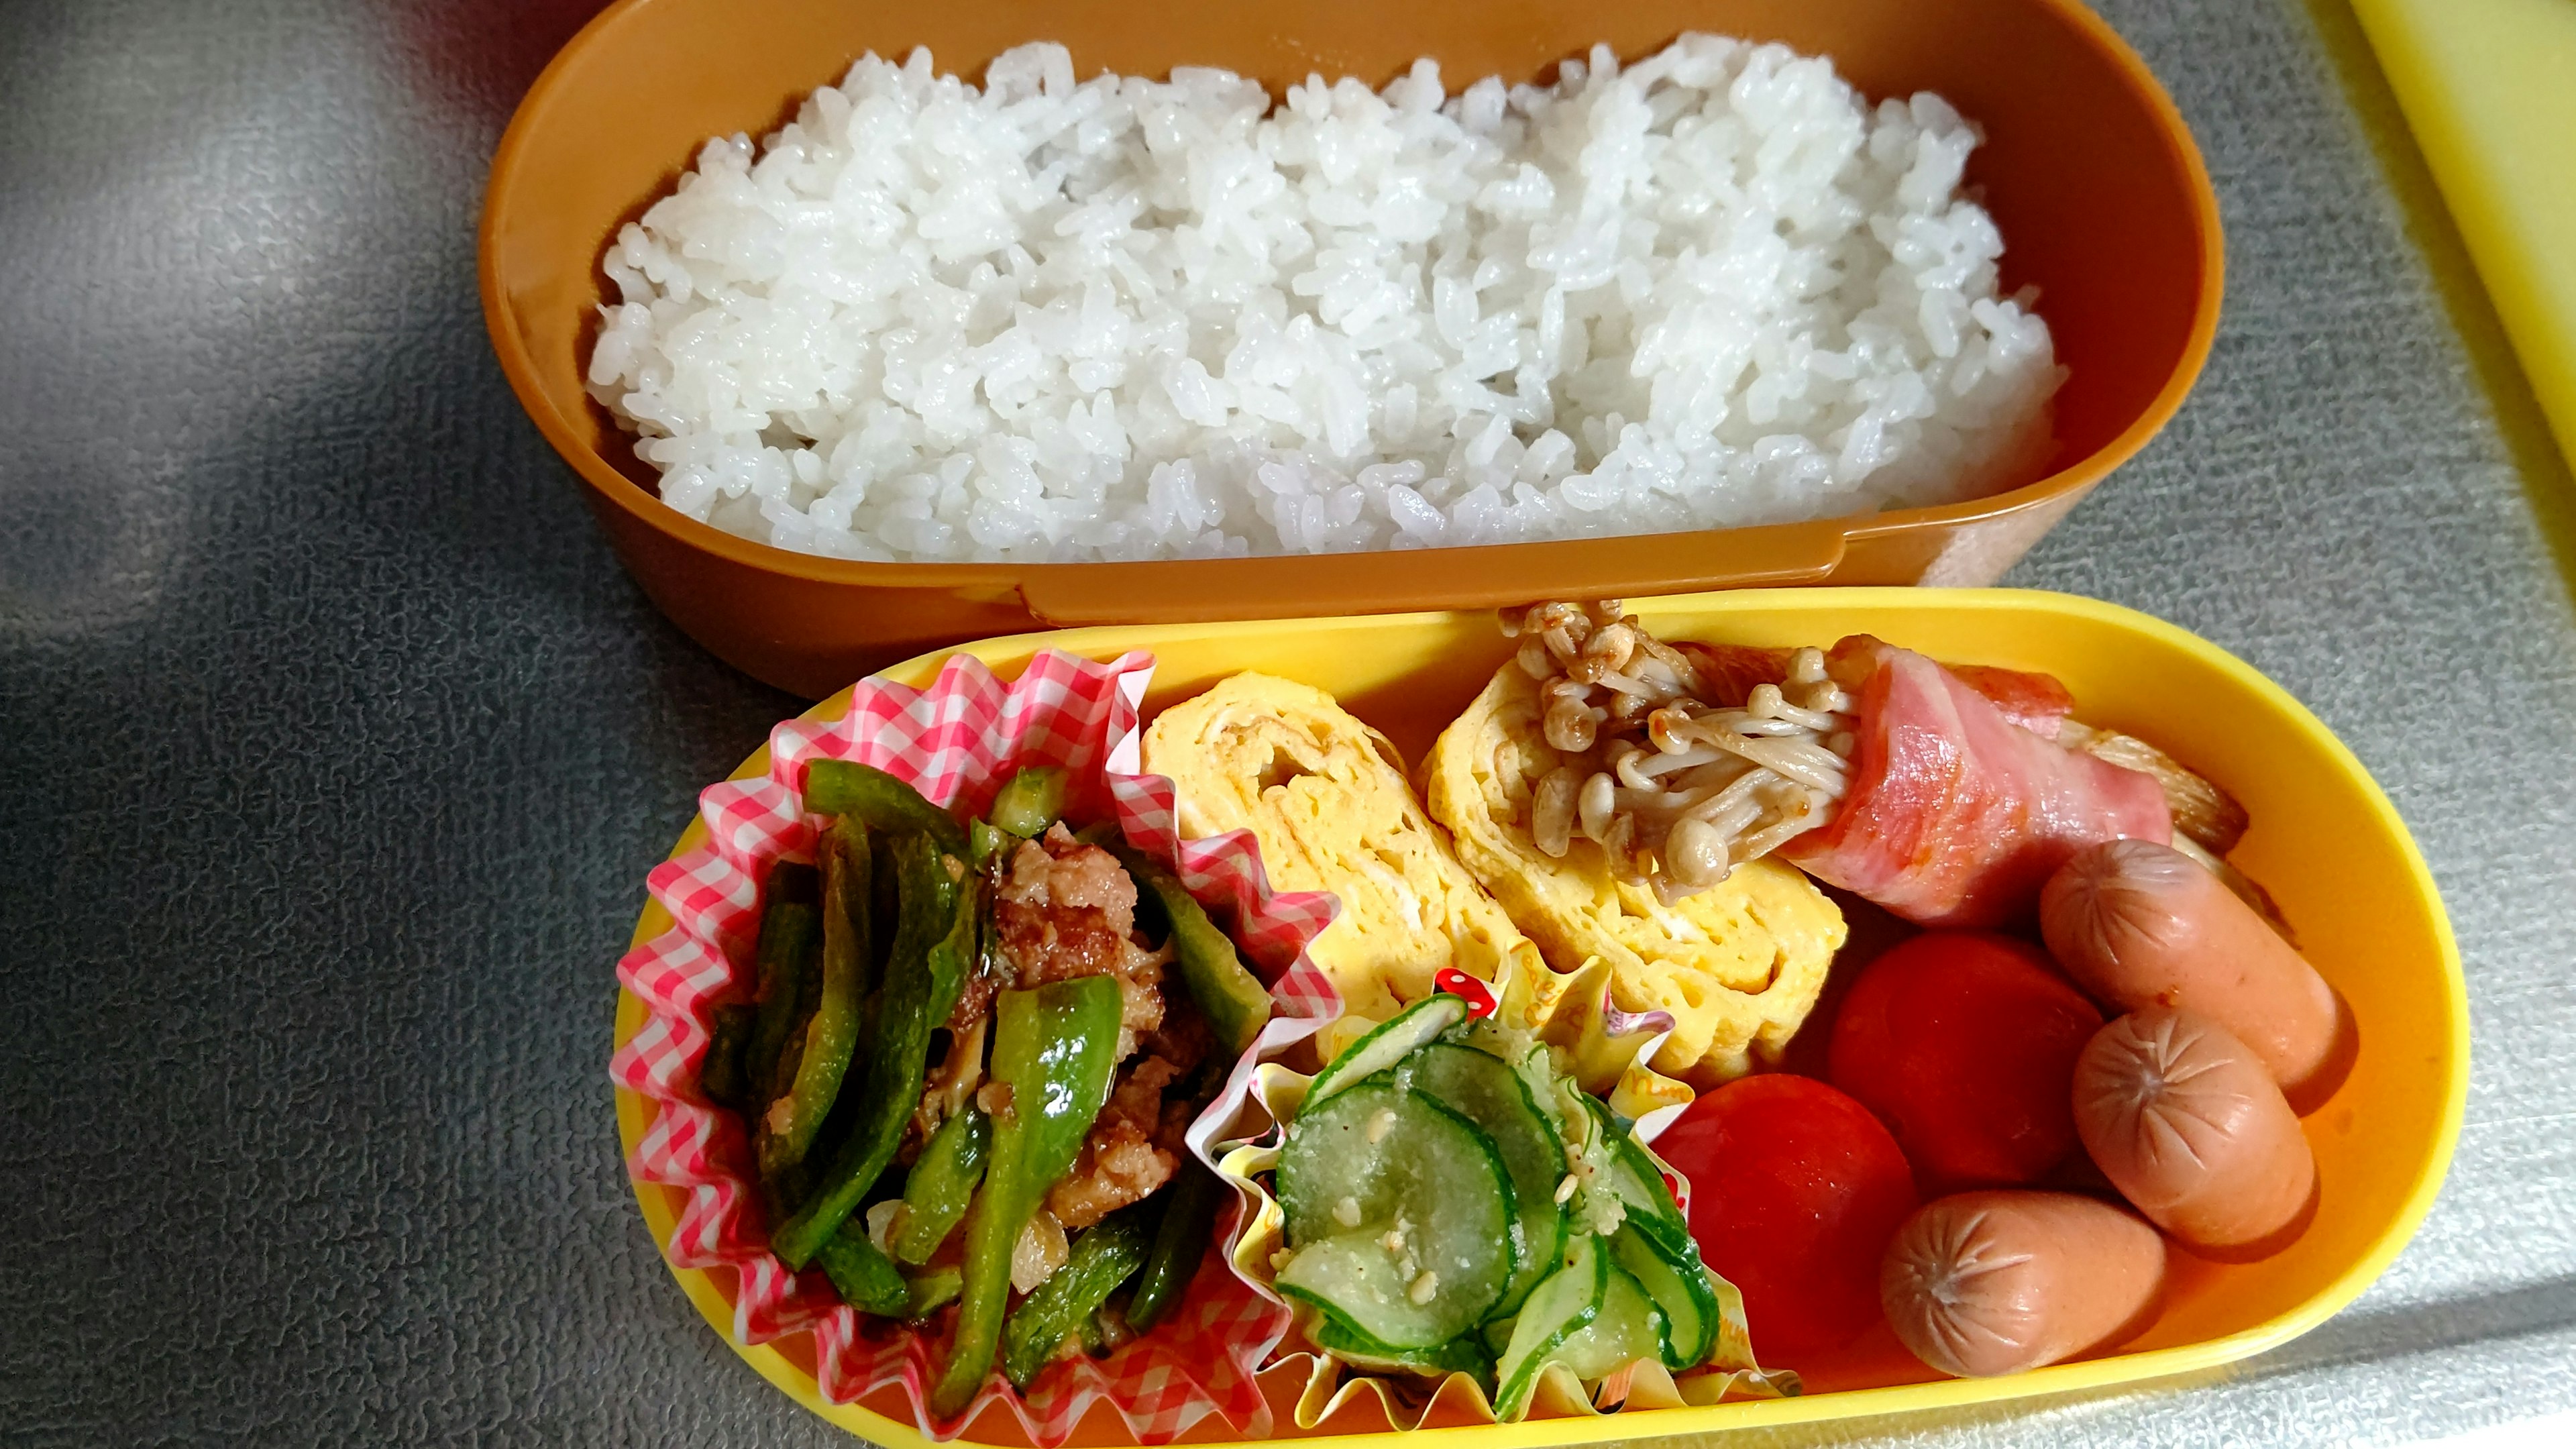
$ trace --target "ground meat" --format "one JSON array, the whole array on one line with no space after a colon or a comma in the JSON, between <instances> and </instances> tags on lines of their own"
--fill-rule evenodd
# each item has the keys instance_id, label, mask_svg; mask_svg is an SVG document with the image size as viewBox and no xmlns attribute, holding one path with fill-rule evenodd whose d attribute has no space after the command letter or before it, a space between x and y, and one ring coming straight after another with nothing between
<instances>
[{"instance_id":1,"label":"ground meat","mask_svg":"<svg viewBox=\"0 0 2576 1449\"><path fill-rule=\"evenodd\" d=\"M1165 1002L1160 986L1163 964L1169 952L1147 953L1137 952L1114 973L1119 983L1122 996L1122 1020L1117 1049L1120 1061L1133 1056L1141 1040L1160 1026L1165 1014Z\"/></svg>"},{"instance_id":2,"label":"ground meat","mask_svg":"<svg viewBox=\"0 0 2576 1449\"><path fill-rule=\"evenodd\" d=\"M1140 1050L1171 1063L1179 1076L1187 1077L1216 1049L1213 1035L1204 1018L1185 992L1167 998L1167 1010L1159 1026L1140 1042Z\"/></svg>"},{"instance_id":3,"label":"ground meat","mask_svg":"<svg viewBox=\"0 0 2576 1449\"><path fill-rule=\"evenodd\" d=\"M1168 1180L1178 1165L1177 1146L1158 1146L1164 1115L1163 1090L1182 1075L1178 1067L1159 1056L1145 1056L1129 1067L1119 1080L1070 1172L1049 1191L1048 1207L1067 1228L1086 1228L1115 1210L1149 1196Z\"/></svg>"},{"instance_id":4,"label":"ground meat","mask_svg":"<svg viewBox=\"0 0 2576 1449\"><path fill-rule=\"evenodd\" d=\"M1043 840L1019 844L993 900L996 939L1016 978L1012 985L1026 987L1084 975L1111 974L1130 949L1136 891L1120 865L1105 851L1076 841L1057 824Z\"/></svg>"},{"instance_id":5,"label":"ground meat","mask_svg":"<svg viewBox=\"0 0 2576 1449\"><path fill-rule=\"evenodd\" d=\"M1058 823L1043 839L1018 845L993 903L994 955L1013 979L987 983L974 1011L984 1011L993 991L1091 975L1110 975L1118 980L1122 995L1122 1029L1117 1056L1132 1056L1139 1039L1158 1028L1164 1015L1160 981L1168 950L1147 952L1132 939L1136 887L1109 852L1078 842Z\"/></svg>"},{"instance_id":6,"label":"ground meat","mask_svg":"<svg viewBox=\"0 0 2576 1449\"><path fill-rule=\"evenodd\" d=\"M1043 874L1055 905L1074 909L1098 909L1112 932L1122 938L1132 932L1137 895L1135 884L1113 855L1099 847L1079 843L1060 821L1051 827L1042 841L1022 846L1012 862L1015 884L1022 870L1034 864L1032 855L1043 856ZM1031 849L1042 843L1043 852Z\"/></svg>"},{"instance_id":7,"label":"ground meat","mask_svg":"<svg viewBox=\"0 0 2576 1449\"><path fill-rule=\"evenodd\" d=\"M1003 871L990 906L990 943L971 964L958 1001L945 1025L960 1034L985 1019L998 992L1082 975L1116 974L1131 949L1136 889L1112 855L1076 841L1059 823L1041 840L1017 844Z\"/></svg>"},{"instance_id":8,"label":"ground meat","mask_svg":"<svg viewBox=\"0 0 2576 1449\"><path fill-rule=\"evenodd\" d=\"M1088 1227L1119 1208L1142 1199L1161 1187L1172 1175L1178 1160L1174 1153L1156 1146L1132 1124L1122 1119L1096 1126L1072 1172L1051 1189L1047 1202L1062 1223L1073 1229Z\"/></svg>"},{"instance_id":9,"label":"ground meat","mask_svg":"<svg viewBox=\"0 0 2576 1449\"><path fill-rule=\"evenodd\" d=\"M1032 987L1056 980L1114 973L1123 956L1134 947L1125 937L1112 933L1098 908L1069 908L1006 898L995 901L993 920L997 943L1015 978L1004 986Z\"/></svg>"}]
</instances>

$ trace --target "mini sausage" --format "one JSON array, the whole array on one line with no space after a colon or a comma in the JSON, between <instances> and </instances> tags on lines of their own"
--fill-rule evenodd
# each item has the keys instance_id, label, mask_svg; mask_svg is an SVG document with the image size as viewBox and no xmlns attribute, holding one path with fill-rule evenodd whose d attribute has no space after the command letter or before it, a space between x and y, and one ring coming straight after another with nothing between
<instances>
[{"instance_id":1,"label":"mini sausage","mask_svg":"<svg viewBox=\"0 0 2576 1449\"><path fill-rule=\"evenodd\" d=\"M2299 1107L2312 1108L2330 1095L2352 1058L2353 1032L2349 1011L2317 971L2211 872L2170 846L2125 838L2102 843L2077 854L2048 881L2040 897L2043 934L2053 956L2079 984L2121 1012L2165 1005L2195 1011L2219 1024L2254 1049L2281 1090Z\"/></svg>"},{"instance_id":2,"label":"mini sausage","mask_svg":"<svg viewBox=\"0 0 2576 1449\"><path fill-rule=\"evenodd\" d=\"M2135 1215L2099 1200L2070 1194L2028 1190L1984 1190L1947 1196L1918 1210L1900 1227L1883 1260L1880 1292L1888 1320L1905 1346L1933 1368L1958 1376L1992 1376L2050 1364L2083 1352L2120 1343L2142 1330L2163 1292L2167 1249L2162 1235Z\"/></svg>"},{"instance_id":3,"label":"mini sausage","mask_svg":"<svg viewBox=\"0 0 2576 1449\"><path fill-rule=\"evenodd\" d=\"M2267 1256L2302 1231L2316 1195L2315 1160L2292 1111L2252 1050L2210 1019L2172 1008L2156 1008L2119 1018L2098 1032L2077 1060L2073 1105L2079 1135L2101 1171L2147 1218L2203 1254L2234 1259Z\"/></svg>"}]
</instances>

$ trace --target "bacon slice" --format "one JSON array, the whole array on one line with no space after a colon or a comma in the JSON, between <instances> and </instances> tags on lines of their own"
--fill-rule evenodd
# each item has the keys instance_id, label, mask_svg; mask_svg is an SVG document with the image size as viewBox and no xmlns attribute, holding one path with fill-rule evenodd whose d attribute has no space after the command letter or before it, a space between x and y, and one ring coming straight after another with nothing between
<instances>
[{"instance_id":1,"label":"bacon slice","mask_svg":"<svg viewBox=\"0 0 2576 1449\"><path fill-rule=\"evenodd\" d=\"M2061 723L2074 710L2074 700L2063 684L2052 675L1984 665L1948 665L1953 676L1996 706L2011 722L2046 738L2056 739ZM1671 645L1691 661L1702 688L1699 698L1705 703L1723 707L1742 707L1756 684L1781 682L1787 675L1793 650L1744 645L1679 642ZM1850 689L1876 665L1877 652L1892 647L1868 634L1847 636L1829 652L1829 668ZM1853 670L1854 678L1843 679L1844 669Z\"/></svg>"},{"instance_id":2,"label":"bacon slice","mask_svg":"<svg viewBox=\"0 0 2576 1449\"><path fill-rule=\"evenodd\" d=\"M2055 716L2043 734L2032 726L2054 705L2038 692L2021 692L1996 669L1967 678L1921 655L1859 635L1835 647L1831 668L1854 698L1857 723L1850 790L1829 823L1792 840L1779 853L1808 872L1924 926L1973 927L2007 925L2027 918L2048 875L2079 849L2112 837L2170 841L2172 820L2157 780L2054 744ZM1989 697L1987 689L2002 689L2015 701L2008 707Z\"/></svg>"},{"instance_id":3,"label":"bacon slice","mask_svg":"<svg viewBox=\"0 0 2576 1449\"><path fill-rule=\"evenodd\" d=\"M1979 665L1945 666L1963 684L1994 705L2008 721L2043 738L2055 740L2062 723L2074 710L2074 700L2063 684L2052 675Z\"/></svg>"}]
</instances>

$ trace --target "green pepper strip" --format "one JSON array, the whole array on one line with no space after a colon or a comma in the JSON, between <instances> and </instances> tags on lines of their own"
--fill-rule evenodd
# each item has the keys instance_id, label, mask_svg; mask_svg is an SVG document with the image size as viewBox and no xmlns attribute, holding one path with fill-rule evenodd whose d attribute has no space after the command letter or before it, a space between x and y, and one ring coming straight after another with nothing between
<instances>
[{"instance_id":1,"label":"green pepper strip","mask_svg":"<svg viewBox=\"0 0 2576 1449\"><path fill-rule=\"evenodd\" d=\"M772 868L763 893L769 898L761 921L757 947L757 1013L743 1068L750 1095L764 1102L776 1089L778 1063L795 1023L820 936L819 888L814 869L784 862Z\"/></svg>"},{"instance_id":2,"label":"green pepper strip","mask_svg":"<svg viewBox=\"0 0 2576 1449\"><path fill-rule=\"evenodd\" d=\"M1141 1203L1111 1214L1074 1239L1065 1263L1034 1290L1010 1316L1003 1337L1003 1359L1006 1376L1023 1391L1032 1384L1069 1335L1079 1331L1108 1297L1146 1262L1152 1237L1148 1212Z\"/></svg>"},{"instance_id":3,"label":"green pepper strip","mask_svg":"<svg viewBox=\"0 0 2576 1449\"><path fill-rule=\"evenodd\" d=\"M802 801L809 812L832 815L857 815L867 824L890 835L925 831L947 853L963 857L966 851L965 829L945 811L927 801L913 786L881 770L854 761L816 760L808 763Z\"/></svg>"},{"instance_id":4,"label":"green pepper strip","mask_svg":"<svg viewBox=\"0 0 2576 1449\"><path fill-rule=\"evenodd\" d=\"M896 938L867 1014L870 1035L851 1130L817 1191L772 1237L771 1248L791 1269L802 1269L862 1200L895 1155L922 1094L929 1037L955 1009L975 947L981 904L960 860L920 834L897 837L889 848L899 875L900 907Z\"/></svg>"},{"instance_id":5,"label":"green pepper strip","mask_svg":"<svg viewBox=\"0 0 2576 1449\"><path fill-rule=\"evenodd\" d=\"M1121 1013L1119 986L1107 976L1087 976L998 995L990 1077L1010 1090L1011 1109L997 1116L985 1182L967 1219L964 1291L947 1364L930 1400L934 1417L949 1420L970 1406L991 1368L1004 1324L1014 1246L1049 1188L1071 1167L1110 1091Z\"/></svg>"},{"instance_id":6,"label":"green pepper strip","mask_svg":"<svg viewBox=\"0 0 2576 1449\"><path fill-rule=\"evenodd\" d=\"M818 1255L822 1269L844 1301L863 1312L890 1318L909 1316L911 1288L892 1262L852 1222L825 1242Z\"/></svg>"},{"instance_id":7,"label":"green pepper strip","mask_svg":"<svg viewBox=\"0 0 2576 1449\"><path fill-rule=\"evenodd\" d=\"M917 1266L927 1262L966 1214L984 1170L991 1137L990 1117L970 1104L941 1125L926 1144L911 1170L904 1187L905 1212L889 1246L898 1261Z\"/></svg>"},{"instance_id":8,"label":"green pepper strip","mask_svg":"<svg viewBox=\"0 0 2576 1449\"><path fill-rule=\"evenodd\" d=\"M1150 1330L1179 1302L1204 1258L1213 1235L1216 1214L1225 1190L1219 1179L1190 1154L1184 1152L1176 1178L1164 1190L1165 1204L1154 1242L1125 1315L1129 1327L1140 1334Z\"/></svg>"},{"instance_id":9,"label":"green pepper strip","mask_svg":"<svg viewBox=\"0 0 2576 1449\"><path fill-rule=\"evenodd\" d=\"M1018 770L997 795L987 816L995 827L1025 840L1041 836L1061 815L1066 791L1066 773L1061 767L1037 766Z\"/></svg>"},{"instance_id":10,"label":"green pepper strip","mask_svg":"<svg viewBox=\"0 0 2576 1449\"><path fill-rule=\"evenodd\" d=\"M792 1081L760 1123L759 1144L762 1172L773 1176L803 1160L838 1096L859 1036L871 952L870 886L871 852L867 827L854 817L843 816L817 842L822 862L822 984Z\"/></svg>"},{"instance_id":11,"label":"green pepper strip","mask_svg":"<svg viewBox=\"0 0 2576 1449\"><path fill-rule=\"evenodd\" d=\"M955 1299L962 1290L962 1274L955 1266L942 1266L907 1275L909 1294L905 1316L914 1319L923 1318Z\"/></svg>"},{"instance_id":12,"label":"green pepper strip","mask_svg":"<svg viewBox=\"0 0 2576 1449\"><path fill-rule=\"evenodd\" d=\"M713 1014L708 1045L700 1065L700 1088L713 1103L742 1111L756 1099L744 1072L745 1053L756 1017L756 1007L737 1003L718 1007Z\"/></svg>"},{"instance_id":13,"label":"green pepper strip","mask_svg":"<svg viewBox=\"0 0 2576 1449\"><path fill-rule=\"evenodd\" d=\"M1215 924L1176 876L1129 846L1113 843L1108 847L1135 880L1161 906L1169 922L1178 970L1192 997L1230 1055L1241 1055L1270 1018L1273 1003L1268 989L1244 965L1232 940Z\"/></svg>"}]
</instances>

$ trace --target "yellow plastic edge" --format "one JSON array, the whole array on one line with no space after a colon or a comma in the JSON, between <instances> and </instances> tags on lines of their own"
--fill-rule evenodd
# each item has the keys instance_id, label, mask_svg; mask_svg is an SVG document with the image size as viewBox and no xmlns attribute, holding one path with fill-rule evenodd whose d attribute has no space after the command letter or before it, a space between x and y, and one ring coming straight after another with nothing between
<instances>
[{"instance_id":1,"label":"yellow plastic edge","mask_svg":"<svg viewBox=\"0 0 2576 1449\"><path fill-rule=\"evenodd\" d=\"M2424 1168L2383 1233L2346 1271L2296 1307L2249 1329L2201 1342L2064 1364L1992 1379L1962 1379L1623 1414L1356 1434L1297 1436L1310 1442L1387 1449L1471 1442L1481 1449L1525 1449L1910 1412L2100 1389L2214 1369L2279 1346L2319 1325L2358 1297L2397 1258L2432 1206L2456 1147L2465 1111L2469 1060L2468 1002L2456 939L2429 868L2394 806L2351 750L2295 698L2233 654L2170 623L2114 604L2044 591L1997 589L1820 588L1726 592L1630 600L1631 609L1746 615L1854 608L2053 615L2107 624L2186 654L2243 686L2297 732L2357 793L2398 849L2415 890L2429 904L2446 1001L2444 1101ZM1403 631L1455 623L1458 615L1433 612L1346 619L1103 627L997 637L927 654L882 671L880 677L916 686L927 684L949 653L967 653L1008 674L1041 647L1100 658L1177 639L1218 640L1289 633L1321 622ZM770 1345L745 1346L733 1338L731 1307L708 1272L671 1266L665 1263L718 1336L765 1378L825 1420L890 1449L931 1449L938 1444L909 1423L822 1399L816 1381ZM622 1159L630 1162L654 1111L650 1100L616 1087ZM630 1180L658 1252L678 1221L663 1189ZM622 1047L647 1018L643 1005L620 987L613 1049ZM648 900L630 943L639 946L672 925L666 911ZM831 719L846 710L846 690L806 711L807 719ZM694 820L672 848L675 856L704 840L705 826ZM765 744L728 778L766 772Z\"/></svg>"},{"instance_id":2,"label":"yellow plastic edge","mask_svg":"<svg viewBox=\"0 0 2576 1449\"><path fill-rule=\"evenodd\" d=\"M2576 51L2576 7L2565 0L2352 0L2352 7L2427 162L2565 458L2576 465L2576 251L2567 241L2576 231Z\"/></svg>"}]
</instances>

